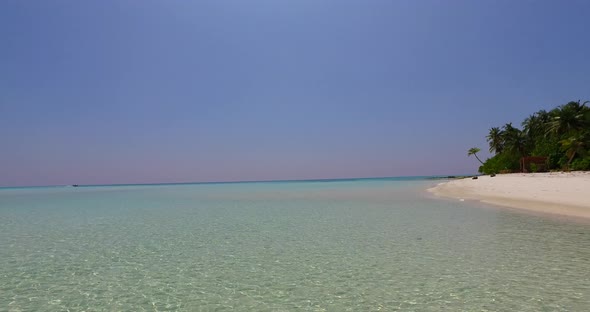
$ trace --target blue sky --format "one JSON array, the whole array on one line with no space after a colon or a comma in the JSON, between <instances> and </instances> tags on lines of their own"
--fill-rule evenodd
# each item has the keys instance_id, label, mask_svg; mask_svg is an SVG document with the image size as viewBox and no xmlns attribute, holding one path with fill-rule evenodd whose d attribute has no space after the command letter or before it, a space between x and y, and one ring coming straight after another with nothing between
<instances>
[{"instance_id":1,"label":"blue sky","mask_svg":"<svg viewBox=\"0 0 590 312\"><path fill-rule=\"evenodd\" d=\"M0 186L21 185L172 182L359 177L475 173L479 164L465 152L474 145L486 150L485 135L490 127L520 121L534 111L551 108L571 100L590 100L590 44L587 17L590 13L589 1L110 1L0 1Z\"/></svg>"}]
</instances>

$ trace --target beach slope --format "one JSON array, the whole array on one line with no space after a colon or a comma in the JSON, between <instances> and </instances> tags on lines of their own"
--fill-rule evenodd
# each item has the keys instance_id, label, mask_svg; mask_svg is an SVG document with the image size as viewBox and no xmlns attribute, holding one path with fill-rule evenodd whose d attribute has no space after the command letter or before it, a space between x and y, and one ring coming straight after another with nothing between
<instances>
[{"instance_id":1,"label":"beach slope","mask_svg":"<svg viewBox=\"0 0 590 312\"><path fill-rule=\"evenodd\" d=\"M569 173L557 172L559 173L502 174L494 177L482 176L475 180L469 178L447 181L428 190L436 195L458 199L477 200L487 203L538 212L590 219L590 172L573 172Z\"/></svg>"}]
</instances>

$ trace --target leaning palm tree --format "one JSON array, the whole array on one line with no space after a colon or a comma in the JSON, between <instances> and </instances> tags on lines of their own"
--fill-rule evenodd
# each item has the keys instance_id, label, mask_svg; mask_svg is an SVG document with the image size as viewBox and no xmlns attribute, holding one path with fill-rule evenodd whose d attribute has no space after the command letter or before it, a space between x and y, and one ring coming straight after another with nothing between
<instances>
[{"instance_id":1,"label":"leaning palm tree","mask_svg":"<svg viewBox=\"0 0 590 312\"><path fill-rule=\"evenodd\" d=\"M468 156L474 155L477 160L483 165L484 163L478 158L477 153L481 151L479 148L475 147L468 149Z\"/></svg>"}]
</instances>

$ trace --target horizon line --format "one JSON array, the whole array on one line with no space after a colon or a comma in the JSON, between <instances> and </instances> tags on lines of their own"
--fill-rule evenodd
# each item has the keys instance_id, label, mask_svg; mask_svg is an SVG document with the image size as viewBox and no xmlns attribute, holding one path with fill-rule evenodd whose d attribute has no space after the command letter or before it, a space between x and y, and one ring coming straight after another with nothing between
<instances>
[{"instance_id":1,"label":"horizon line","mask_svg":"<svg viewBox=\"0 0 590 312\"><path fill-rule=\"evenodd\" d=\"M420 175L386 176L364 177L331 178L301 179L290 179L248 180L226 181L177 182L166 182L160 183L156 182L142 183L124 183L102 184L61 184L39 185L32 185L26 186L22 185L18 186L0 186L0 189L17 188L33 188L56 187L65 187L69 186L86 187L109 186L139 186L162 185L178 185L201 184L220 184L243 183L258 183L281 182L321 182L347 180L387 179L396 178L417 178L440 177L463 176L467 176L470 174L456 174L452 175Z\"/></svg>"}]
</instances>

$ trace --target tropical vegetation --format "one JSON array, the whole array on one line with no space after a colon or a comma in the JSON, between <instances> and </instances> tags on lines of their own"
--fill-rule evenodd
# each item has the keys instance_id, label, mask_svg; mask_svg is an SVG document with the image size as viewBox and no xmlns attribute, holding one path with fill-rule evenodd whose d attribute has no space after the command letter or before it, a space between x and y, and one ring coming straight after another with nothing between
<instances>
[{"instance_id":1,"label":"tropical vegetation","mask_svg":"<svg viewBox=\"0 0 590 312\"><path fill-rule=\"evenodd\" d=\"M487 174L508 172L546 170L590 170L590 109L587 105L590 101L583 102L579 101L573 101L548 111L540 110L532 114L521 123L521 128L516 127L511 122L499 127L492 127L486 137L492 157L483 162L479 169L481 173ZM542 167L535 164L523 165L523 157L533 158L529 156L547 157ZM468 156L473 155L479 160L476 153L481 151L477 148L471 148L468 152Z\"/></svg>"}]
</instances>

